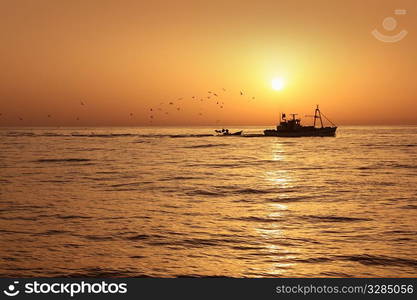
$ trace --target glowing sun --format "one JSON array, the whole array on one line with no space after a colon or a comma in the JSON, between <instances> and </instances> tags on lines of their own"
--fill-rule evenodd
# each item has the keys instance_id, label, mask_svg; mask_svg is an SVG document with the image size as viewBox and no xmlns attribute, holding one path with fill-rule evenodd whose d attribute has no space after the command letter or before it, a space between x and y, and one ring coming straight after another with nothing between
<instances>
[{"instance_id":1,"label":"glowing sun","mask_svg":"<svg viewBox=\"0 0 417 300\"><path fill-rule=\"evenodd\" d=\"M278 91L283 89L284 87L284 82L283 78L279 77L275 78L273 78L271 82L272 87L273 89Z\"/></svg>"}]
</instances>

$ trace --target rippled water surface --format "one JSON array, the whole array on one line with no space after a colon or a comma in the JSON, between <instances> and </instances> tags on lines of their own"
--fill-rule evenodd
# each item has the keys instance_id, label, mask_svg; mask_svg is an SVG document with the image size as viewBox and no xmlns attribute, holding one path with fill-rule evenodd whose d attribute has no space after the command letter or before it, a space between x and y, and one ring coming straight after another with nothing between
<instances>
[{"instance_id":1,"label":"rippled water surface","mask_svg":"<svg viewBox=\"0 0 417 300\"><path fill-rule=\"evenodd\" d=\"M336 138L219 137L211 136L212 128L177 128L0 128L0 276L153 276L162 277L185 276L284 277L316 276L321 277L349 276L360 277L380 276L399 277L417 276L417 127L341 127ZM245 133L261 133L260 128L246 128Z\"/></svg>"}]
</instances>

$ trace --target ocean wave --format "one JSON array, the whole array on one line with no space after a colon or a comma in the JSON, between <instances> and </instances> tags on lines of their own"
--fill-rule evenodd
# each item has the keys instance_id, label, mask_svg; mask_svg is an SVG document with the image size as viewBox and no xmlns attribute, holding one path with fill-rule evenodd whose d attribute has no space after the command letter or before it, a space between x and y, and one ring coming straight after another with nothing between
<instances>
[{"instance_id":1,"label":"ocean wave","mask_svg":"<svg viewBox=\"0 0 417 300\"><path fill-rule=\"evenodd\" d=\"M246 188L244 189L240 189L233 191L233 193L238 194L266 194L275 193L282 192L276 189L258 189L250 188Z\"/></svg>"},{"instance_id":2,"label":"ocean wave","mask_svg":"<svg viewBox=\"0 0 417 300\"><path fill-rule=\"evenodd\" d=\"M249 216L245 217L230 217L226 219L231 220L250 222L269 223L274 222L281 221L279 220L283 218L265 218L252 216Z\"/></svg>"},{"instance_id":3,"label":"ocean wave","mask_svg":"<svg viewBox=\"0 0 417 300\"><path fill-rule=\"evenodd\" d=\"M97 187L105 191L111 192L126 191L139 191L151 189L154 182L150 181L141 181L139 182L131 182L127 183L113 184L108 186L103 184ZM99 180L94 180L97 181L101 181ZM111 180L113 179L108 179Z\"/></svg>"},{"instance_id":4,"label":"ocean wave","mask_svg":"<svg viewBox=\"0 0 417 300\"><path fill-rule=\"evenodd\" d=\"M190 192L185 192L186 195L193 196L203 195L204 196L224 196L224 193L220 192L211 191L207 190L197 189L196 190L188 191Z\"/></svg>"},{"instance_id":5,"label":"ocean wave","mask_svg":"<svg viewBox=\"0 0 417 300\"><path fill-rule=\"evenodd\" d=\"M63 243L63 247L68 248L78 248L85 247L85 245L78 244L72 243L65 243L64 245Z\"/></svg>"},{"instance_id":6,"label":"ocean wave","mask_svg":"<svg viewBox=\"0 0 417 300\"><path fill-rule=\"evenodd\" d=\"M417 165L402 164L400 163L392 163L388 165L389 167L396 168L401 168L412 169L416 169L417 167Z\"/></svg>"},{"instance_id":7,"label":"ocean wave","mask_svg":"<svg viewBox=\"0 0 417 300\"><path fill-rule=\"evenodd\" d=\"M72 278L117 278L136 277L140 277L142 276L130 270L119 269L97 268L83 268L79 270L80 271L64 273L60 275L55 275L51 277ZM143 277L149 277L144 275L143 275Z\"/></svg>"},{"instance_id":8,"label":"ocean wave","mask_svg":"<svg viewBox=\"0 0 417 300\"><path fill-rule=\"evenodd\" d=\"M140 240L144 240L152 238L152 236L151 235L143 234L139 234L137 235L126 237L127 240L134 240L132 241Z\"/></svg>"},{"instance_id":9,"label":"ocean wave","mask_svg":"<svg viewBox=\"0 0 417 300\"><path fill-rule=\"evenodd\" d=\"M224 246L226 242L227 243L231 241L230 240L224 239L225 240L213 239L193 238L189 238L191 239L187 239L181 240L179 244L182 245L189 247L196 247L215 246Z\"/></svg>"},{"instance_id":10,"label":"ocean wave","mask_svg":"<svg viewBox=\"0 0 417 300\"><path fill-rule=\"evenodd\" d=\"M135 134L125 133L121 134L123 133L117 134L118 133L104 134L94 134L96 133L86 134L72 133L71 136L76 137L98 137L105 138L122 137L129 137L136 136Z\"/></svg>"},{"instance_id":11,"label":"ocean wave","mask_svg":"<svg viewBox=\"0 0 417 300\"><path fill-rule=\"evenodd\" d=\"M213 163L205 164L207 163L202 164L196 163L198 164L192 163L194 164L188 164L185 166L190 167L194 167L205 168L203 167L212 168L216 168L214 169L223 168L228 168L232 169L239 168L244 168L252 164L256 164L255 162L247 163L240 161L241 162L227 163Z\"/></svg>"},{"instance_id":12,"label":"ocean wave","mask_svg":"<svg viewBox=\"0 0 417 300\"><path fill-rule=\"evenodd\" d=\"M84 162L91 161L91 159L81 158L63 158L61 159L40 159L33 161L35 162L44 163L48 163L65 162Z\"/></svg>"},{"instance_id":13,"label":"ocean wave","mask_svg":"<svg viewBox=\"0 0 417 300\"><path fill-rule=\"evenodd\" d=\"M28 217L20 216L22 217L15 216L17 217L12 217L0 216L0 220L16 220L31 221L35 221L38 219L35 217Z\"/></svg>"},{"instance_id":14,"label":"ocean wave","mask_svg":"<svg viewBox=\"0 0 417 300\"><path fill-rule=\"evenodd\" d=\"M197 176L173 176L175 177L170 177L162 179L162 180L167 181L185 180L201 179L205 179L205 177Z\"/></svg>"},{"instance_id":15,"label":"ocean wave","mask_svg":"<svg viewBox=\"0 0 417 300\"><path fill-rule=\"evenodd\" d=\"M328 262L333 260L332 258L328 257L312 257L314 258L300 259L293 259L293 261L300 263L323 263Z\"/></svg>"},{"instance_id":16,"label":"ocean wave","mask_svg":"<svg viewBox=\"0 0 417 300\"><path fill-rule=\"evenodd\" d=\"M360 170L369 170L376 169L376 167L366 166L361 166L363 167L358 167L355 169Z\"/></svg>"},{"instance_id":17,"label":"ocean wave","mask_svg":"<svg viewBox=\"0 0 417 300\"><path fill-rule=\"evenodd\" d=\"M177 278L234 278L229 276L215 275L205 275L207 276L196 274L183 274L181 275L175 275L172 277Z\"/></svg>"},{"instance_id":18,"label":"ocean wave","mask_svg":"<svg viewBox=\"0 0 417 300\"><path fill-rule=\"evenodd\" d=\"M355 277L351 275L346 273L340 272L322 272L318 275L326 276L327 277L340 278Z\"/></svg>"},{"instance_id":19,"label":"ocean wave","mask_svg":"<svg viewBox=\"0 0 417 300\"><path fill-rule=\"evenodd\" d=\"M79 215L56 215L55 217L62 219L91 219L94 217L89 216Z\"/></svg>"},{"instance_id":20,"label":"ocean wave","mask_svg":"<svg viewBox=\"0 0 417 300\"><path fill-rule=\"evenodd\" d=\"M82 237L86 238L84 239L95 241L113 241L115 238L111 236L105 236L91 235L87 235Z\"/></svg>"},{"instance_id":21,"label":"ocean wave","mask_svg":"<svg viewBox=\"0 0 417 300\"><path fill-rule=\"evenodd\" d=\"M120 138L127 137L150 138L190 138L195 137L193 138L204 137L211 137L215 135L211 134L147 134L125 133L80 133L76 132L70 133L51 133L47 132L45 133L23 132L9 132L4 135L11 137L69 137L92 138Z\"/></svg>"},{"instance_id":22,"label":"ocean wave","mask_svg":"<svg viewBox=\"0 0 417 300\"><path fill-rule=\"evenodd\" d=\"M39 182L44 183L62 184L65 184L69 182L66 180L54 180L50 179L52 180L39 180Z\"/></svg>"},{"instance_id":23,"label":"ocean wave","mask_svg":"<svg viewBox=\"0 0 417 300\"><path fill-rule=\"evenodd\" d=\"M413 259L393 257L389 256L361 254L360 255L342 256L337 256L338 259L357 262L366 265L371 265L394 266L398 266L402 267L407 266L417 267L417 260Z\"/></svg>"},{"instance_id":24,"label":"ocean wave","mask_svg":"<svg viewBox=\"0 0 417 300\"><path fill-rule=\"evenodd\" d=\"M383 149L390 148L407 147L416 147L417 145L417 144L387 144L383 143L385 144L365 144L361 145L369 149Z\"/></svg>"},{"instance_id":25,"label":"ocean wave","mask_svg":"<svg viewBox=\"0 0 417 300\"><path fill-rule=\"evenodd\" d=\"M360 170L373 170L387 168L399 169L403 168L408 169L416 169L417 167L417 165L404 164L400 163L395 163L391 162L387 163L382 162L377 164L371 165L358 167L355 169Z\"/></svg>"},{"instance_id":26,"label":"ocean wave","mask_svg":"<svg viewBox=\"0 0 417 300\"><path fill-rule=\"evenodd\" d=\"M135 255L134 256L130 256L129 258L134 259L142 259L146 257L147 256Z\"/></svg>"},{"instance_id":27,"label":"ocean wave","mask_svg":"<svg viewBox=\"0 0 417 300\"><path fill-rule=\"evenodd\" d=\"M6 136L13 137L18 137L20 136L25 137L30 136L28 137L32 136L36 136L36 134L32 132L13 131L11 131L6 133Z\"/></svg>"},{"instance_id":28,"label":"ocean wave","mask_svg":"<svg viewBox=\"0 0 417 300\"><path fill-rule=\"evenodd\" d=\"M208 196L225 196L248 195L256 195L279 194L283 194L287 193L292 192L292 190L286 189L269 188L264 189L256 188L244 188L232 187L215 186L211 189L195 189L184 193L191 196L199 195ZM309 196L300 196L299 198L295 197L289 198L282 198L270 199L267 201L278 202L288 202L302 200L309 198ZM239 198L234 202L240 202ZM242 201L246 201L248 199L242 199Z\"/></svg>"},{"instance_id":29,"label":"ocean wave","mask_svg":"<svg viewBox=\"0 0 417 300\"><path fill-rule=\"evenodd\" d=\"M114 184L109 186L115 188L121 187L138 186L142 185L143 184L147 182L128 182L130 183Z\"/></svg>"},{"instance_id":30,"label":"ocean wave","mask_svg":"<svg viewBox=\"0 0 417 300\"><path fill-rule=\"evenodd\" d=\"M300 218L314 220L318 220L324 222L351 222L366 221L370 221L373 219L363 218L346 217L334 216L321 216L309 215L305 215L307 216L303 216Z\"/></svg>"},{"instance_id":31,"label":"ocean wave","mask_svg":"<svg viewBox=\"0 0 417 300\"><path fill-rule=\"evenodd\" d=\"M167 137L174 138L179 138L196 137L206 137L215 136L212 134L180 134L178 135L167 135Z\"/></svg>"},{"instance_id":32,"label":"ocean wave","mask_svg":"<svg viewBox=\"0 0 417 300\"><path fill-rule=\"evenodd\" d=\"M294 196L290 197L286 196L284 197L271 198L264 200L267 202L287 203L294 202L300 202L307 201L311 199L318 198L315 196ZM320 198L323 199L323 198L324 197ZM282 192L285 193L287 192Z\"/></svg>"},{"instance_id":33,"label":"ocean wave","mask_svg":"<svg viewBox=\"0 0 417 300\"><path fill-rule=\"evenodd\" d=\"M411 205L407 205L400 207L403 209L417 209L417 205L413 205L409 204Z\"/></svg>"},{"instance_id":34,"label":"ocean wave","mask_svg":"<svg viewBox=\"0 0 417 300\"><path fill-rule=\"evenodd\" d=\"M33 235L46 236L56 235L63 234L68 234L69 232L70 231L62 230L47 230L47 231L36 233Z\"/></svg>"},{"instance_id":35,"label":"ocean wave","mask_svg":"<svg viewBox=\"0 0 417 300\"><path fill-rule=\"evenodd\" d=\"M228 146L228 144L203 144L199 145L195 145L182 147L185 148L191 149L200 148L206 148L217 147L221 147Z\"/></svg>"},{"instance_id":36,"label":"ocean wave","mask_svg":"<svg viewBox=\"0 0 417 300\"><path fill-rule=\"evenodd\" d=\"M148 140L135 140L137 141L133 141L132 143L137 144L143 144L152 143Z\"/></svg>"},{"instance_id":37,"label":"ocean wave","mask_svg":"<svg viewBox=\"0 0 417 300\"><path fill-rule=\"evenodd\" d=\"M109 149L103 148L93 147L91 148L79 148L74 150L77 151L83 151L81 152L90 151L112 151L116 149Z\"/></svg>"},{"instance_id":38,"label":"ocean wave","mask_svg":"<svg viewBox=\"0 0 417 300\"><path fill-rule=\"evenodd\" d=\"M21 234L27 234L29 235L34 234L30 231L24 231L8 230L0 229L0 233L10 234L14 235Z\"/></svg>"}]
</instances>

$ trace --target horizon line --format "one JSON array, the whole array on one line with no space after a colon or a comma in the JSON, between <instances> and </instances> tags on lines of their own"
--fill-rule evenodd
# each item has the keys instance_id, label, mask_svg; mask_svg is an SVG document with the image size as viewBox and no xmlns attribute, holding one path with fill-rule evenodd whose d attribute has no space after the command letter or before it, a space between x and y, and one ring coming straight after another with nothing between
<instances>
[{"instance_id":1,"label":"horizon line","mask_svg":"<svg viewBox=\"0 0 417 300\"><path fill-rule=\"evenodd\" d=\"M199 125L180 124L174 125L162 125L164 124L159 125L155 124L151 125L85 125L79 124L81 125L0 125L0 128L60 128L64 127L69 128L92 127L90 128L99 127L103 127L107 128L112 127L124 127L122 128L131 127L224 127L222 126L237 127L241 126L244 127L251 127L272 126L276 127L278 125L261 125L225 124L221 125L217 124ZM377 127L386 126L417 126L417 122L413 124L349 124L335 125L338 127L361 126Z\"/></svg>"}]
</instances>

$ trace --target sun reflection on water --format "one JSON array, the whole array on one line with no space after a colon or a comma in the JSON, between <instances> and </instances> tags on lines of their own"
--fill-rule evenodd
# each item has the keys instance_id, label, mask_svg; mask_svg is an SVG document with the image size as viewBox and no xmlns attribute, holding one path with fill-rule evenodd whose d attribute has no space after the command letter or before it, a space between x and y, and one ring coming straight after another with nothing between
<instances>
[{"instance_id":1,"label":"sun reflection on water","mask_svg":"<svg viewBox=\"0 0 417 300\"><path fill-rule=\"evenodd\" d=\"M285 276L287 270L292 268L296 263L290 262L297 257L295 251L285 244L290 245L286 237L286 230L282 229L289 212L288 204L271 202L264 206L264 215L270 222L265 223L255 229L264 242L265 260L269 264L261 271L267 276ZM286 158L285 151L282 144L274 144L271 150L269 159L275 162L284 163L278 165L274 164L275 168L270 168L264 172L264 179L267 185L276 190L276 195L273 200L279 202L280 199L290 198L291 190L294 186L294 181L289 170L285 166Z\"/></svg>"},{"instance_id":2,"label":"sun reflection on water","mask_svg":"<svg viewBox=\"0 0 417 300\"><path fill-rule=\"evenodd\" d=\"M284 188L292 188L293 186L293 182L290 176L288 171L284 170L276 170L272 171L267 171L265 174L266 179L277 187Z\"/></svg>"}]
</instances>

